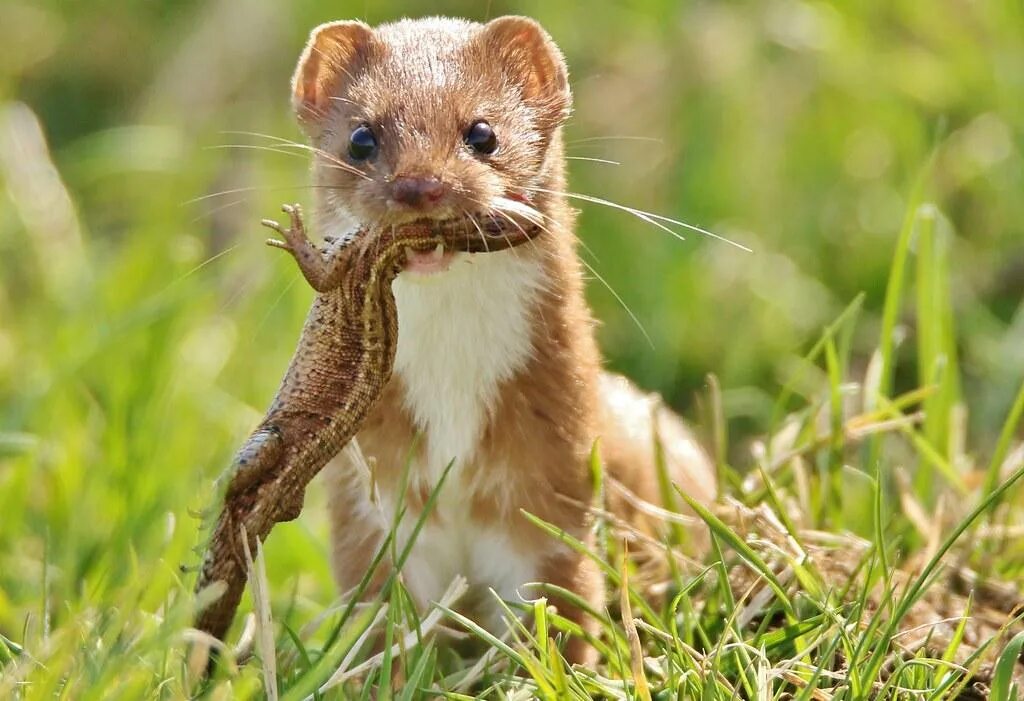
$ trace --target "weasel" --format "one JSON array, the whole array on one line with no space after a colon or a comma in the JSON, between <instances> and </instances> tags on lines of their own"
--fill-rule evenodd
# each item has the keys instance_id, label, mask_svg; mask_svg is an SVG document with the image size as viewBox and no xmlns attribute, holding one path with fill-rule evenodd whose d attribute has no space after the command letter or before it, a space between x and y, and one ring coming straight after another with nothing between
<instances>
[{"instance_id":1,"label":"weasel","mask_svg":"<svg viewBox=\"0 0 1024 701\"><path fill-rule=\"evenodd\" d=\"M372 28L358 21L331 22L315 28L294 72L292 102L299 122L312 144L315 215L322 232L341 239L366 222L396 225L421 218L486 220L510 200L532 206L542 217L546 233L523 247L486 256L446 252L413 253L394 284L399 330L394 375L354 443L327 467L334 572L342 592L352 590L364 576L400 502L410 509L397 535L407 543L417 517L449 463L451 470L401 572L405 585L423 608L439 598L456 575L467 577L472 595L461 603L483 624L501 630L500 609L487 589L512 602L532 596L525 583L543 581L570 589L600 612L605 604L602 577L595 565L523 518L524 509L591 546L594 541L587 509L594 493L587 460L598 438L606 472L639 498L659 503L653 436L657 427L671 479L694 498L708 502L716 493L712 466L695 439L679 419L621 377L602 372L591 313L585 301L572 210L565 199L566 173L562 129L572 105L564 57L546 31L531 18L508 16L482 24L443 18L400 21ZM562 614L592 633L598 624L568 601L552 600ZM570 662L593 663L595 652L583 639L573 638L565 651ZM612 509L635 522L639 515L614 500ZM406 466L410 473L406 495L398 492Z\"/></svg>"}]
</instances>

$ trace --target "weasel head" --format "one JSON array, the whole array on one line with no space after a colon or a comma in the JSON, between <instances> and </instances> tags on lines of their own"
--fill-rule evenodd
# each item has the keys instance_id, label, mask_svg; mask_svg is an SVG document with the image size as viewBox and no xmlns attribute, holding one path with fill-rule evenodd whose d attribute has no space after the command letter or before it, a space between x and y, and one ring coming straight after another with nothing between
<instances>
[{"instance_id":1,"label":"weasel head","mask_svg":"<svg viewBox=\"0 0 1024 701\"><path fill-rule=\"evenodd\" d=\"M526 205L541 210L562 182L564 166L560 130L571 109L571 97L564 58L548 34L533 20L522 17L504 17L482 24L439 18L401 21L373 28L356 21L331 22L314 29L293 78L292 102L298 119L315 150L313 170L319 213L324 221L343 220L395 225L417 219L508 218L508 212Z\"/></svg>"}]
</instances>

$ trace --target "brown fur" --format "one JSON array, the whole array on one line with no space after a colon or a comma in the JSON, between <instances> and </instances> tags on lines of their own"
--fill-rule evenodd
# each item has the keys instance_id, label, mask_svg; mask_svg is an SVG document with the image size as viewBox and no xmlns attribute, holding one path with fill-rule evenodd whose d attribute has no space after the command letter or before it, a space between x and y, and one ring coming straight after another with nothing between
<instances>
[{"instance_id":1,"label":"brown fur","mask_svg":"<svg viewBox=\"0 0 1024 701\"><path fill-rule=\"evenodd\" d=\"M681 423L666 410L657 408L634 388L602 376L591 314L586 304L574 233L574 214L563 197L535 190L564 191L565 169L561 129L572 103L562 54L538 24L525 18L502 18L483 25L444 19L405 21L372 29L356 22L331 23L315 30L296 72L292 93L297 116L320 153L314 160L319 220L330 229L346 221L404 221L424 213L396 206L389 192L395 176L440 178L447 191L430 216L484 216L495 197L524 196L545 215L547 234L514 253L538 261L544 268L544 284L531 311L532 355L516 375L500 387L471 459L457 475L470 499L464 505L475 523L504 531L517 549L552 553L540 569L542 579L574 590L600 611L604 601L603 583L591 562L565 549L551 550L550 537L524 520L519 510L527 510L589 544L593 541L586 509L592 490L587 459L595 440L600 438L608 472L643 499L660 503L654 464L652 419L671 436L665 453L672 478L701 500L715 496L711 465ZM395 376L357 438L363 451L373 462L373 478L381 490L396 491L412 449L413 465L424 455L430 436L416 442L418 428L403 401L402 377ZM369 522L360 501L367 491L348 463L334 473L330 486L336 574L343 591L359 582L380 541L380 525ZM382 135L378 156L341 167L351 129L365 123ZM466 152L462 133L475 119L486 119L499 135L500 147L494 155L482 159ZM408 501L420 509L432 485L414 473ZM574 640L567 651L574 661L593 663L593 648ZM562 613L592 631L597 624L561 601ZM617 498L611 502L629 519L640 519ZM434 517L442 522L453 515L440 510Z\"/></svg>"}]
</instances>

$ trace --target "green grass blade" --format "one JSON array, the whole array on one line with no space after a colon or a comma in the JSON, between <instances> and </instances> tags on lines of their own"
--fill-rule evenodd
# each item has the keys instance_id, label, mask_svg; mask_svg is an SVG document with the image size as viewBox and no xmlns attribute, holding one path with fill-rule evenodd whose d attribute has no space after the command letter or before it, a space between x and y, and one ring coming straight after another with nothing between
<instances>
[{"instance_id":1,"label":"green grass blade","mask_svg":"<svg viewBox=\"0 0 1024 701\"><path fill-rule=\"evenodd\" d=\"M899 601L885 630L885 639L891 639L900 622L918 600L931 581L944 557L963 534L979 518L993 507L1005 493L1024 476L1024 466L1015 472L995 490L991 493L964 518L944 541L915 578ZM867 663L862 669L864 673L857 676L867 684L878 675L885 654L886 646L878 645Z\"/></svg>"},{"instance_id":2,"label":"green grass blade","mask_svg":"<svg viewBox=\"0 0 1024 701\"><path fill-rule=\"evenodd\" d=\"M994 491L998 483L1001 469L1012 444L1018 428L1024 415L1024 382L1022 382L1012 406L1002 427L996 447L988 467L983 490L986 495Z\"/></svg>"},{"instance_id":3,"label":"green grass blade","mask_svg":"<svg viewBox=\"0 0 1024 701\"><path fill-rule=\"evenodd\" d=\"M677 487L677 491L690 507L708 526L714 535L726 543L760 576L768 583L784 607L788 616L795 620L795 611L787 593L775 574L759 555L739 536L734 532L705 506L688 495Z\"/></svg>"},{"instance_id":4,"label":"green grass blade","mask_svg":"<svg viewBox=\"0 0 1024 701\"><path fill-rule=\"evenodd\" d=\"M1019 693L1021 690L1017 688L1013 678L1013 675L1024 648L1024 631L1013 637L1000 654L995 667L990 692L992 701L1018 701L1020 697Z\"/></svg>"}]
</instances>

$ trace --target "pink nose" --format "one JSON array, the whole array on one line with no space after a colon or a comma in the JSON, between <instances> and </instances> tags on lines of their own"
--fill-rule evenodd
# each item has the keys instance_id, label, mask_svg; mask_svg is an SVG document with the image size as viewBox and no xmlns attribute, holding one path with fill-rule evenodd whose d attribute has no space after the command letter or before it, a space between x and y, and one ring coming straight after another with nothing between
<instances>
[{"instance_id":1,"label":"pink nose","mask_svg":"<svg viewBox=\"0 0 1024 701\"><path fill-rule=\"evenodd\" d=\"M391 182L391 198L395 201L416 208L424 208L434 205L445 194L445 188L442 182L436 177L420 177L398 176Z\"/></svg>"}]
</instances>

